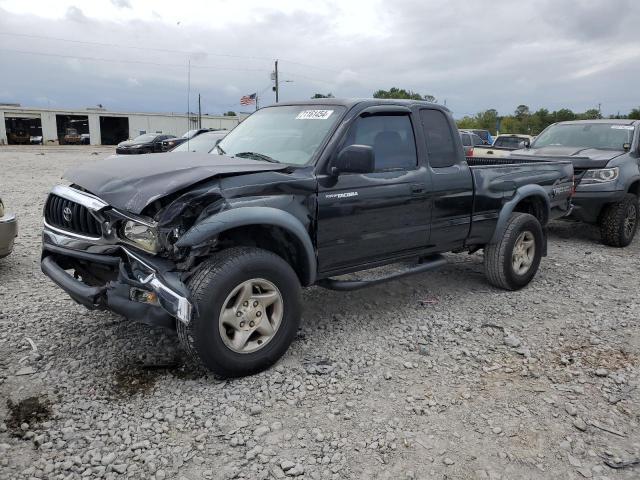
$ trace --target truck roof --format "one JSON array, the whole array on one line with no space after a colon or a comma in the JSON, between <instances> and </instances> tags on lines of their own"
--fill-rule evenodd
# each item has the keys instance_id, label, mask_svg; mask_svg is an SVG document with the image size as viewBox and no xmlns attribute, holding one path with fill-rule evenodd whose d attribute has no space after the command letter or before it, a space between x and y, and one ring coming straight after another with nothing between
<instances>
[{"instance_id":1,"label":"truck roof","mask_svg":"<svg viewBox=\"0 0 640 480\"><path fill-rule=\"evenodd\" d=\"M280 102L276 105L330 105L343 106L347 108L351 108L361 104L365 106L378 105L382 104L407 106L408 107L418 105L423 106L427 106L447 112L451 112L448 108L439 104L420 100L400 99L388 99L366 98L349 98L345 99L333 98L319 98L300 101Z\"/></svg>"},{"instance_id":2,"label":"truck roof","mask_svg":"<svg viewBox=\"0 0 640 480\"><path fill-rule=\"evenodd\" d=\"M609 124L632 125L637 125L640 121L635 119L594 119L590 120L578 120L558 122L560 124L583 124L587 123L600 124Z\"/></svg>"}]
</instances>

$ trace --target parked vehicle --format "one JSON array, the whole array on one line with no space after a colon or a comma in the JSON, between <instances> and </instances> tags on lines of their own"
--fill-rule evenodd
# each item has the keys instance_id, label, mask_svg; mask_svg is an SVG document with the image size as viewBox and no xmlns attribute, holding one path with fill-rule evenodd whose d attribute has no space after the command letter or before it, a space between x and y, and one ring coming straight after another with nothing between
<instances>
[{"instance_id":1,"label":"parked vehicle","mask_svg":"<svg viewBox=\"0 0 640 480\"><path fill-rule=\"evenodd\" d=\"M491 145L493 142L493 138L491 134L488 130L478 129L469 129L468 131L477 135L482 139L485 145Z\"/></svg>"},{"instance_id":2,"label":"parked vehicle","mask_svg":"<svg viewBox=\"0 0 640 480\"><path fill-rule=\"evenodd\" d=\"M66 145L71 144L79 145L81 142L81 136L78 132L76 128L67 128L65 134L62 139L62 144Z\"/></svg>"},{"instance_id":3,"label":"parked vehicle","mask_svg":"<svg viewBox=\"0 0 640 480\"><path fill-rule=\"evenodd\" d=\"M173 137L162 141L161 147L162 151L169 151L179 145L186 141L195 137L205 132L211 131L208 129L194 129L186 132L180 137Z\"/></svg>"},{"instance_id":4,"label":"parked vehicle","mask_svg":"<svg viewBox=\"0 0 640 480\"><path fill-rule=\"evenodd\" d=\"M637 230L639 214L638 199L640 192L640 150L639 133L640 120L617 120L605 119L562 122L551 125L538 136L528 149L512 152L512 157L531 159L565 158L573 162L576 178L576 192L573 199L574 207L572 216L582 221L599 225L603 244L616 247L625 247L631 243Z\"/></svg>"},{"instance_id":5,"label":"parked vehicle","mask_svg":"<svg viewBox=\"0 0 640 480\"><path fill-rule=\"evenodd\" d=\"M30 144L41 145L43 144L43 136L39 135L40 136L30 136Z\"/></svg>"},{"instance_id":6,"label":"parked vehicle","mask_svg":"<svg viewBox=\"0 0 640 480\"><path fill-rule=\"evenodd\" d=\"M14 130L16 131L7 132L7 138L9 144L23 144L25 145L30 143L30 137L29 133L23 130Z\"/></svg>"},{"instance_id":7,"label":"parked vehicle","mask_svg":"<svg viewBox=\"0 0 640 480\"><path fill-rule=\"evenodd\" d=\"M90 134L81 134L81 136L80 143L83 145L90 145Z\"/></svg>"},{"instance_id":8,"label":"parked vehicle","mask_svg":"<svg viewBox=\"0 0 640 480\"><path fill-rule=\"evenodd\" d=\"M14 245L14 241L18 233L18 225L15 215L6 211L1 198L0 199L0 258L3 258L7 256L12 252Z\"/></svg>"},{"instance_id":9,"label":"parked vehicle","mask_svg":"<svg viewBox=\"0 0 640 480\"><path fill-rule=\"evenodd\" d=\"M446 108L433 103L404 100L322 100L281 104L256 111L227 135L210 154L168 152L152 159L118 157L74 168L64 175L72 186L55 186L44 208L42 271L78 302L92 309L105 308L134 320L176 328L186 351L222 377L251 374L270 366L285 352L298 330L301 306L300 287L314 285L337 290L352 290L440 267L447 261L440 253L484 250L486 277L491 284L513 291L531 282L546 251L545 225L550 220L569 211L573 172L571 161L521 162L504 159L466 159L453 119ZM395 262L413 262L410 266L378 278L344 280L335 277Z\"/></svg>"},{"instance_id":10,"label":"parked vehicle","mask_svg":"<svg viewBox=\"0 0 640 480\"><path fill-rule=\"evenodd\" d=\"M226 130L220 130L216 131L211 131L205 132L179 145L172 150L174 152L192 152L209 153L229 132Z\"/></svg>"},{"instance_id":11,"label":"parked vehicle","mask_svg":"<svg viewBox=\"0 0 640 480\"><path fill-rule=\"evenodd\" d=\"M462 129L459 133L466 157L474 156L474 148L484 145L484 141L476 134Z\"/></svg>"},{"instance_id":12,"label":"parked vehicle","mask_svg":"<svg viewBox=\"0 0 640 480\"><path fill-rule=\"evenodd\" d=\"M504 157L509 156L512 151L524 148L529 146L534 137L529 135L517 134L500 134L495 138L493 145L489 146L486 145L475 148L475 154L479 156L491 156Z\"/></svg>"},{"instance_id":13,"label":"parked vehicle","mask_svg":"<svg viewBox=\"0 0 640 480\"><path fill-rule=\"evenodd\" d=\"M121 142L116 146L116 154L132 154L155 153L162 151L162 141L171 138L176 138L172 135L160 134L147 133L149 134L142 134L134 139Z\"/></svg>"}]
</instances>

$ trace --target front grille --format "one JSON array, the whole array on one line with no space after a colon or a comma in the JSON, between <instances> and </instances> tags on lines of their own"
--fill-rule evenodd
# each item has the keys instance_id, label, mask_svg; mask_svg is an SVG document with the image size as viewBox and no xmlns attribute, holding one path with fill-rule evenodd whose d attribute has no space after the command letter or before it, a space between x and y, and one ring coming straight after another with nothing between
<instances>
[{"instance_id":1,"label":"front grille","mask_svg":"<svg viewBox=\"0 0 640 480\"><path fill-rule=\"evenodd\" d=\"M51 225L72 232L97 237L101 237L101 228L100 223L90 212L87 208L79 204L50 193L45 208L45 220Z\"/></svg>"}]
</instances>

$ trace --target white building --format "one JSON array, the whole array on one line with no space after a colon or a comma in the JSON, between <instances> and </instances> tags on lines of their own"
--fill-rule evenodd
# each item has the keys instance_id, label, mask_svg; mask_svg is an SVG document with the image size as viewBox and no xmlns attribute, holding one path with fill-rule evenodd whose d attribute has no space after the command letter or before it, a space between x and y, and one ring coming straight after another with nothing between
<instances>
[{"instance_id":1,"label":"white building","mask_svg":"<svg viewBox=\"0 0 640 480\"><path fill-rule=\"evenodd\" d=\"M88 108L84 110L70 109L30 108L13 105L0 105L0 145L25 142L26 136L43 136L43 144L60 144L68 129L73 128L80 134L89 134L90 145L114 145L129 138L133 138L144 133L161 133L179 136L191 129L198 128L198 115L188 116L184 114L162 113L142 113L114 112L99 108ZM223 129L231 130L240 122L240 116L221 116L201 115L202 128Z\"/></svg>"}]
</instances>

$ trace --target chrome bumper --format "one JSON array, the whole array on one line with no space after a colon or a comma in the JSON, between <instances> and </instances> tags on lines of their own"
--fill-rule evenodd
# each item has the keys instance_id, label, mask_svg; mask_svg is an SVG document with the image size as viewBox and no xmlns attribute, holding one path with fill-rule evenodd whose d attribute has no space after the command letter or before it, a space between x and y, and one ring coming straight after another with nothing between
<instances>
[{"instance_id":1,"label":"chrome bumper","mask_svg":"<svg viewBox=\"0 0 640 480\"><path fill-rule=\"evenodd\" d=\"M104 309L111 310L133 320L155 324L162 323L162 319L157 310L160 309L185 324L190 324L193 312L193 307L187 296L186 286L180 284L181 288L173 287L164 277L168 275L166 265L136 253L124 246L98 242L72 234L68 234L45 223L43 234L43 251L41 265L42 271L76 301L91 309ZM103 286L95 287L86 284L72 276L60 264L65 258L84 261L88 263L107 264L119 270L118 279ZM157 304L141 303L133 299L132 290L145 290L156 294ZM175 278L173 284L178 282Z\"/></svg>"}]
</instances>

